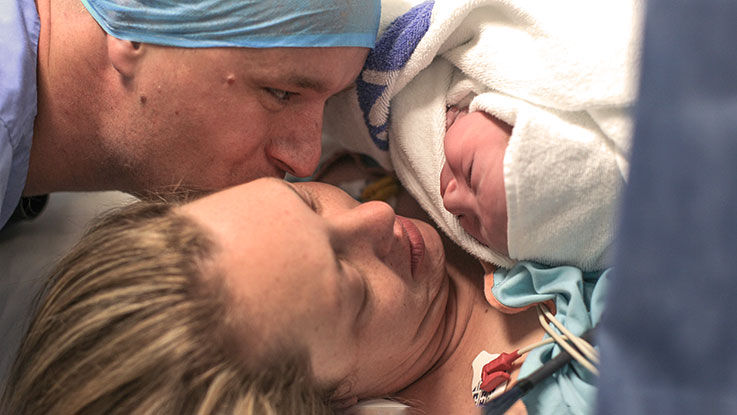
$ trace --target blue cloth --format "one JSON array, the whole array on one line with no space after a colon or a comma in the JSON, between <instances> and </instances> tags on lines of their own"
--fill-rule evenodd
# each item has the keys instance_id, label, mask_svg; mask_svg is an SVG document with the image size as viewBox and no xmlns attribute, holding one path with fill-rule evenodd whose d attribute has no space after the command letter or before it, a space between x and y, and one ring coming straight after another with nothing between
<instances>
[{"instance_id":1,"label":"blue cloth","mask_svg":"<svg viewBox=\"0 0 737 415\"><path fill-rule=\"evenodd\" d=\"M163 45L192 48L213 47L323 47L344 46L373 47L377 33L380 15L380 0L345 1L347 0L161 0L154 1L134 0L81 0L88 11L108 34L121 39Z\"/></svg>"},{"instance_id":2,"label":"blue cloth","mask_svg":"<svg viewBox=\"0 0 737 415\"><path fill-rule=\"evenodd\" d=\"M734 318L737 305L737 45L737 2L726 0L695 0L691 1L649 0L647 4L639 102L636 111L629 186L625 192L608 303L616 306L605 312L598 335L602 358L598 408L599 414L737 414L737 325Z\"/></svg>"},{"instance_id":3,"label":"blue cloth","mask_svg":"<svg viewBox=\"0 0 737 415\"><path fill-rule=\"evenodd\" d=\"M388 151L387 129L389 124L389 103L394 92L390 87L396 79L395 73L405 66L430 26L434 1L426 1L417 5L395 20L382 34L375 47L369 54L363 69L363 73L372 72L371 81L367 82L361 75L356 81L359 104L370 135L375 145L382 151Z\"/></svg>"},{"instance_id":4,"label":"blue cloth","mask_svg":"<svg viewBox=\"0 0 737 415\"><path fill-rule=\"evenodd\" d=\"M27 174L34 120L37 110L36 77L37 52L40 23L34 0L0 0L0 229L6 223L17 205L24 187Z\"/></svg>"},{"instance_id":5,"label":"blue cloth","mask_svg":"<svg viewBox=\"0 0 737 415\"><path fill-rule=\"evenodd\" d=\"M584 273L577 268L569 266L546 267L530 262L520 262L510 269L498 269L494 274L494 284L492 292L498 301L508 307L517 308L550 300L554 301L556 308L555 317L569 330L576 335L581 335L599 322L604 308L604 303L609 283L608 277L610 270ZM529 414L593 414L596 394L595 376L575 362L564 367L552 376L529 391L523 399ZM552 358L559 354L561 349L555 342L532 350L525 359L519 375L520 379L526 377Z\"/></svg>"}]
</instances>

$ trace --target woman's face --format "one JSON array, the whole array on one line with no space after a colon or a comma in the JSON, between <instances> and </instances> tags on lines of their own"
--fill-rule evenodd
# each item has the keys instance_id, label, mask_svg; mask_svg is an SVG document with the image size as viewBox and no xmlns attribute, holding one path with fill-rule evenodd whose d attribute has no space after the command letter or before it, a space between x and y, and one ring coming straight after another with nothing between
<instances>
[{"instance_id":1,"label":"woman's face","mask_svg":"<svg viewBox=\"0 0 737 415\"><path fill-rule=\"evenodd\" d=\"M338 188L320 183L290 183L276 179L261 179L205 197L180 208L210 230L219 248L213 261L233 296L235 319L242 317L244 325L261 334L261 348L281 339L308 347L314 373L318 381L339 384L345 396L367 397L399 390L423 374L432 363L431 357L439 346L447 303L448 281L444 266L444 254L439 236L427 223L397 216L389 205L382 202L358 203ZM252 346L254 338L243 342Z\"/></svg>"}]
</instances>

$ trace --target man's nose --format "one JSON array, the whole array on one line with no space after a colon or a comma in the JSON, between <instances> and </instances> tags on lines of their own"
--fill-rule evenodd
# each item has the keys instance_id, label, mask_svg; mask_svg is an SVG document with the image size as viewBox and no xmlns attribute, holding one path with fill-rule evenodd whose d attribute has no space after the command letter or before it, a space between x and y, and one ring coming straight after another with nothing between
<instances>
[{"instance_id":1,"label":"man's nose","mask_svg":"<svg viewBox=\"0 0 737 415\"><path fill-rule=\"evenodd\" d=\"M323 111L323 107L312 110L303 117L296 119L282 119L285 127L276 127L280 132L271 141L267 147L267 154L271 161L281 169L297 177L306 177L312 175L317 168L321 154Z\"/></svg>"}]
</instances>

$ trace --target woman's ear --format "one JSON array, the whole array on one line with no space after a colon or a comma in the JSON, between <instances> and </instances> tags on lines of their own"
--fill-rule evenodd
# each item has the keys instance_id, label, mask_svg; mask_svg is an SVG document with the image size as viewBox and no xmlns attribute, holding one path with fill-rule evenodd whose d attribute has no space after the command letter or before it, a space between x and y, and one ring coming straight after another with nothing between
<instances>
[{"instance_id":1,"label":"woman's ear","mask_svg":"<svg viewBox=\"0 0 737 415\"><path fill-rule=\"evenodd\" d=\"M137 66L144 53L144 44L127 40L123 40L107 34L107 44L108 58L114 68L120 73L123 78L128 79L133 78Z\"/></svg>"},{"instance_id":2,"label":"woman's ear","mask_svg":"<svg viewBox=\"0 0 737 415\"><path fill-rule=\"evenodd\" d=\"M331 403L334 409L343 410L355 405L359 402L358 401L357 397L353 396L354 397L345 398L334 400Z\"/></svg>"},{"instance_id":3,"label":"woman's ear","mask_svg":"<svg viewBox=\"0 0 737 415\"><path fill-rule=\"evenodd\" d=\"M345 381L340 383L338 387L334 391L331 397L331 406L336 409L342 410L350 407L354 405L358 402L357 396L351 393L351 383Z\"/></svg>"}]
</instances>

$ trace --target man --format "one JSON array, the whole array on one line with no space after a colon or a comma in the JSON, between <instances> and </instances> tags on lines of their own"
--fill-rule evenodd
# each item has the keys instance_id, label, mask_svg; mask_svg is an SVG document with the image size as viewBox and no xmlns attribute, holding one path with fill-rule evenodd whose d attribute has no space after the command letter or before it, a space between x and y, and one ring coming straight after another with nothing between
<instances>
[{"instance_id":1,"label":"man","mask_svg":"<svg viewBox=\"0 0 737 415\"><path fill-rule=\"evenodd\" d=\"M379 16L379 1L213 0L170 2L131 0L31 0L0 0L2 40L0 70L0 228L5 224L22 197L58 191L121 190L139 195L179 188L209 191L264 176L309 176L316 168L320 154L322 117L325 100L353 83L375 38Z\"/></svg>"}]
</instances>

